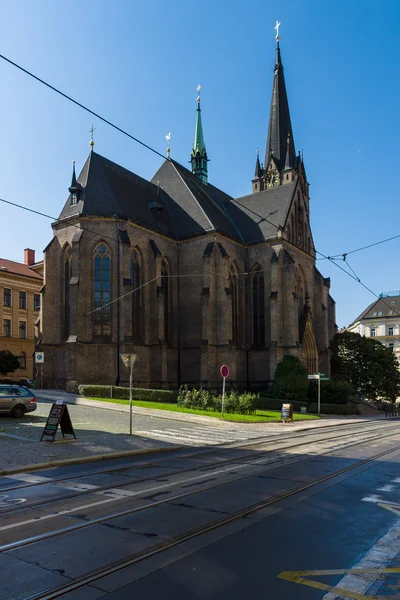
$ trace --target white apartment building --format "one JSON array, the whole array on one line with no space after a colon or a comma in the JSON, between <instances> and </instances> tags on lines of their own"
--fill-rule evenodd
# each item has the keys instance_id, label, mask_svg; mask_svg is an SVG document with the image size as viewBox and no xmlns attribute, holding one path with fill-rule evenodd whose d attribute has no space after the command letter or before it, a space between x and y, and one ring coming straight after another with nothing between
<instances>
[{"instance_id":1,"label":"white apartment building","mask_svg":"<svg viewBox=\"0 0 400 600\"><path fill-rule=\"evenodd\" d=\"M351 332L358 333L363 336L370 337L374 337L394 352L400 361L400 290L380 294L378 299L366 308L346 329Z\"/></svg>"}]
</instances>

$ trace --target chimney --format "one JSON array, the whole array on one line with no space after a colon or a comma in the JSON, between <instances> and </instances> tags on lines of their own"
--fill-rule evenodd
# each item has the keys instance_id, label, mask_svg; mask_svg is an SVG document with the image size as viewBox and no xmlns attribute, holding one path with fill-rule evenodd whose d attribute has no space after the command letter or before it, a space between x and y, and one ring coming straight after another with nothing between
<instances>
[{"instance_id":1,"label":"chimney","mask_svg":"<svg viewBox=\"0 0 400 600\"><path fill-rule=\"evenodd\" d=\"M33 250L28 248L24 250L24 264L28 266L30 266L34 264L35 262L35 250Z\"/></svg>"}]
</instances>

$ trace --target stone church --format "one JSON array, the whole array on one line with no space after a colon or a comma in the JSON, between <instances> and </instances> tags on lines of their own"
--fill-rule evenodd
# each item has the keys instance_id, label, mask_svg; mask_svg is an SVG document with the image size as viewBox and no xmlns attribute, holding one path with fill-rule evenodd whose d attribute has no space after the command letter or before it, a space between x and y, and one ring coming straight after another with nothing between
<instances>
[{"instance_id":1,"label":"stone church","mask_svg":"<svg viewBox=\"0 0 400 600\"><path fill-rule=\"evenodd\" d=\"M80 383L125 384L129 377L119 354L132 352L137 355L133 377L136 386L155 387L176 387L184 383L213 388L221 385L220 368L224 363L230 367L230 379L239 388L262 389L272 380L277 364L286 353L300 358L310 373L320 371L329 374L329 342L335 331L335 304L330 295L330 280L322 276L315 266L315 250L310 225L309 186L302 156L296 154L278 38L277 43L265 162L261 164L258 152L250 195L234 199L208 181L208 158L204 141L200 102L198 97L194 145L191 154L191 171L168 156L150 182L92 150L78 178L74 169L68 198L53 229L53 238L45 250L45 284L42 292L41 339L40 349L45 353L44 380L46 386L73 389Z\"/></svg>"}]
</instances>

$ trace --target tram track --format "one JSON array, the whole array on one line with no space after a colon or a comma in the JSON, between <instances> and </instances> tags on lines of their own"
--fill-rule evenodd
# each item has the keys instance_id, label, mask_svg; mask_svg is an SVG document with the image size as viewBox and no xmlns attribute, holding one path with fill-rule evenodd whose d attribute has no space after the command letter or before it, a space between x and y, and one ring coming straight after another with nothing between
<instances>
[{"instance_id":1,"label":"tram track","mask_svg":"<svg viewBox=\"0 0 400 600\"><path fill-rule=\"evenodd\" d=\"M295 432L285 436L272 435L249 439L238 442L228 442L214 446L208 446L206 450L191 447L192 449L184 454L175 454L175 452L181 452L182 448L176 449L172 448L167 450L173 455L156 460L141 462L124 467L117 467L87 471L84 473L53 478L50 483L55 483L77 479L94 475L100 475L113 473L160 464L173 460L178 460L202 456L231 449L235 449L246 448L249 444L253 445L271 442L280 442L293 439L306 438L316 435L322 435L326 427L315 427L313 430L302 433ZM13 490L22 489L44 485L48 485L49 481L39 482L24 483L7 487L0 486L0 493ZM370 425L369 421L360 423L332 426L328 427L330 431L335 430L343 431L343 427L350 427L359 432L360 428ZM365 432L381 430L387 430L388 425L388 421L382 421L382 426L375 425L370 429L363 431ZM4 478L12 477L12 475L4 474L0 476L0 481ZM52 470L57 467L47 467L44 471ZM343 437L353 434L351 432L343 434ZM112 460L111 456L105 460ZM36 476L33 471L32 476ZM22 473L16 473L17 476Z\"/></svg>"},{"instance_id":2,"label":"tram track","mask_svg":"<svg viewBox=\"0 0 400 600\"><path fill-rule=\"evenodd\" d=\"M349 433L309 440L297 444L293 444L280 447L275 446L271 449L264 449L252 454L252 460L248 460L246 455L233 458L228 458L215 462L211 465L201 465L172 470L158 475L154 474L146 477L132 479L120 483L100 486L95 486L94 488L57 496L3 509L0 511L0 515L13 513L66 500L72 500L77 498L109 491L148 481L159 481L169 477L195 471L211 471L220 466L231 464L245 463L250 467L258 457L280 451L292 450L301 447L319 443L323 443L346 437L354 436L354 431ZM66 480L75 480L93 475L107 474L111 471L107 470L99 472L80 475L63 479L58 479L7 488L1 488L0 493L44 485L55 485ZM147 463L128 467L126 469L142 468L146 466L150 467L166 461L197 457L216 453L211 451L199 452ZM265 440L253 443L251 439L247 441L228 448L234 450L240 448L250 453L253 447L265 444ZM379 435L360 440L358 443L382 439L391 435L385 436ZM364 435L377 430L376 426L372 429L358 433ZM274 462L268 462L271 466L283 459L279 456ZM336 449L345 448L353 445L342 445ZM279 439L274 441L280 443L286 440ZM387 430L387 426L378 428ZM226 445L223 449L227 449Z\"/></svg>"},{"instance_id":3,"label":"tram track","mask_svg":"<svg viewBox=\"0 0 400 600\"><path fill-rule=\"evenodd\" d=\"M262 465L260 469L228 481L221 481L205 487L199 487L193 490L141 505L125 510L92 519L64 528L50 531L0 546L0 553L6 552L30 545L34 543L43 541L69 533L74 532L115 519L128 516L132 514L187 498L200 493L220 488L224 486L256 477L263 473L275 470L277 462ZM231 467L215 472L206 473L190 479L176 482L166 482L159 486L138 491L134 496L141 499L141 495L173 487L189 482L199 481L204 478L223 473L228 473ZM312 458L326 456L338 450L346 449L365 444L372 440L368 439L343 445L339 448L328 449L323 452L313 454ZM50 514L41 518L42 522L50 518L73 515L75 509ZM310 460L310 455L305 457L288 461L284 467ZM23 521L16 525L8 525L0 527L0 531L24 525L27 521ZM386 436L380 436L376 438L381 440L387 437L391 437L391 433ZM32 523L41 521L34 518L27 522ZM252 466L258 466L255 461ZM87 507L77 507L81 510Z\"/></svg>"},{"instance_id":4,"label":"tram track","mask_svg":"<svg viewBox=\"0 0 400 600\"><path fill-rule=\"evenodd\" d=\"M285 492L277 494L269 498L240 509L228 515L216 519L205 525L193 528L183 533L143 551L134 553L129 556L92 571L74 579L74 580L29 596L25 600L53 600L87 585L93 584L98 580L161 554L218 529L228 525L286 499L315 488L320 485L342 475L353 472L359 469L366 470L372 467L375 461L400 451L400 444L393 448L387 449L319 478L314 481L303 484ZM190 495L197 494L205 490L200 489L162 501L159 503L172 502L179 498ZM112 520L117 515L110 515L101 519L102 522ZM138 507L130 511L125 511L125 515L145 508ZM222 483L207 489L212 489L228 484ZM366 444L369 440L365 440L352 445ZM146 506L154 507L155 503ZM254 474L245 478L254 477Z\"/></svg>"}]
</instances>

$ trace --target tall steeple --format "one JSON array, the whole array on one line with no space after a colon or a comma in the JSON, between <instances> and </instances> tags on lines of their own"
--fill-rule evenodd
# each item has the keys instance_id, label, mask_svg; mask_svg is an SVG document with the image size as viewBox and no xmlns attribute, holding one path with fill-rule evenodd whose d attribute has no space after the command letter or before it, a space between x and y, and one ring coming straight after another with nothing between
<instances>
[{"instance_id":1,"label":"tall steeple","mask_svg":"<svg viewBox=\"0 0 400 600\"><path fill-rule=\"evenodd\" d=\"M276 166L281 172L284 168L287 160L290 165L295 165L296 156L288 102L284 76L284 72L281 58L279 42L278 28L280 24L277 23L276 48L276 58L274 70L273 86L269 122L268 135L266 147L265 164L267 170L272 155ZM288 136L291 140L288 146ZM289 150L289 156L286 155Z\"/></svg>"},{"instance_id":2,"label":"tall steeple","mask_svg":"<svg viewBox=\"0 0 400 600\"><path fill-rule=\"evenodd\" d=\"M197 87L198 96L197 97L197 109L196 122L195 135L193 147L191 154L191 159L192 171L199 179L205 183L208 183L208 169L207 165L208 159L204 140L201 115L200 98L200 93L201 87L199 83Z\"/></svg>"}]
</instances>

